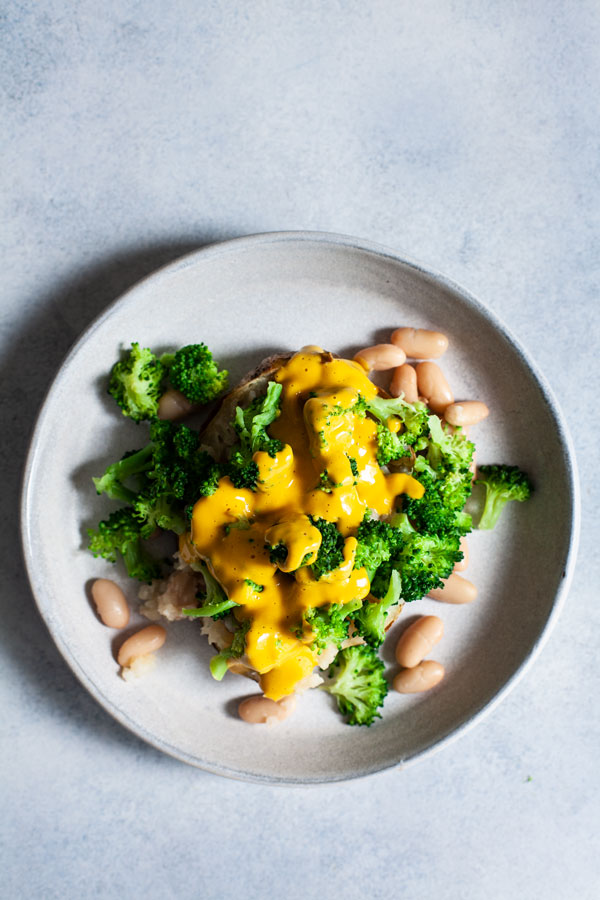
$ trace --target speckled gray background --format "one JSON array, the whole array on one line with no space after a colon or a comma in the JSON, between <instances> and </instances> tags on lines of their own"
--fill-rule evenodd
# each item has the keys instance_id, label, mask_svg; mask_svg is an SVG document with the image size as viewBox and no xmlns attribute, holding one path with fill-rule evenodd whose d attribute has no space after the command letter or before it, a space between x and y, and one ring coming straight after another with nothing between
<instances>
[{"instance_id":1,"label":"speckled gray background","mask_svg":"<svg viewBox=\"0 0 600 900\"><path fill-rule=\"evenodd\" d=\"M599 5L589 2L321 2L116 2L29 0L7 5L2 25L3 156L2 443L3 503L2 752L2 898L150 897L155 898L405 898L586 900L597 896L600 868L594 837L600 827L598 678L598 450L593 412L598 391L599 183ZM110 300L157 266L210 241L255 231L316 228L368 237L429 263L469 288L500 315L531 351L557 393L575 438L582 478L584 513L580 563L565 611L541 658L512 695L480 726L433 758L404 772L391 772L355 783L303 790L240 784L200 773L152 750L113 722L75 680L55 649L33 605L21 563L16 516L19 474L34 416L52 375L73 339Z\"/></svg>"}]
</instances>

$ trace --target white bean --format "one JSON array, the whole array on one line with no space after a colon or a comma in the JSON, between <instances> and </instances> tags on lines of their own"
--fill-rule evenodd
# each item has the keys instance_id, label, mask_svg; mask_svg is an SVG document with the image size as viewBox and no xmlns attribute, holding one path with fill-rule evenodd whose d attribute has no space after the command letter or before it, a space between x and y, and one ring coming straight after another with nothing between
<instances>
[{"instance_id":1,"label":"white bean","mask_svg":"<svg viewBox=\"0 0 600 900\"><path fill-rule=\"evenodd\" d=\"M262 695L255 695L242 700L238 707L238 714L244 721L254 724L272 724L286 719L294 711L296 704L296 699L294 695L284 697L277 701L267 698Z\"/></svg>"},{"instance_id":2,"label":"white bean","mask_svg":"<svg viewBox=\"0 0 600 900\"><path fill-rule=\"evenodd\" d=\"M396 675L393 681L393 688L400 693L418 693L430 690L435 686L443 679L445 672L443 665L433 660L424 660L413 668L404 669Z\"/></svg>"},{"instance_id":3,"label":"white bean","mask_svg":"<svg viewBox=\"0 0 600 900\"><path fill-rule=\"evenodd\" d=\"M397 397L402 394L408 403L414 403L418 400L417 377L415 368L411 365L406 363L395 369L390 385L389 392L392 397Z\"/></svg>"},{"instance_id":4,"label":"white bean","mask_svg":"<svg viewBox=\"0 0 600 900\"><path fill-rule=\"evenodd\" d=\"M437 413L442 413L449 405L453 403L454 397L446 379L441 370L434 362L423 362L416 365L417 381L419 393L425 397L430 408Z\"/></svg>"},{"instance_id":5,"label":"white bean","mask_svg":"<svg viewBox=\"0 0 600 900\"><path fill-rule=\"evenodd\" d=\"M120 648L118 653L117 660L119 664L124 668L129 667L134 660L140 657L145 656L159 649L165 643L166 637L166 631L161 625L150 625L137 632L127 639Z\"/></svg>"},{"instance_id":6,"label":"white bean","mask_svg":"<svg viewBox=\"0 0 600 900\"><path fill-rule=\"evenodd\" d=\"M447 422L453 426L468 426L476 424L486 418L489 414L489 409L485 403L478 401L462 401L460 402L451 404L445 409L444 416Z\"/></svg>"},{"instance_id":7,"label":"white bean","mask_svg":"<svg viewBox=\"0 0 600 900\"><path fill-rule=\"evenodd\" d=\"M396 646L395 654L397 662L403 667L410 668L417 666L430 651L433 646L440 640L443 634L443 621L436 616L422 616L408 627L401 636Z\"/></svg>"},{"instance_id":8,"label":"white bean","mask_svg":"<svg viewBox=\"0 0 600 900\"><path fill-rule=\"evenodd\" d=\"M402 348L408 357L416 359L432 359L441 357L448 347L448 338L442 333L432 330L403 327L395 330L390 338L392 343Z\"/></svg>"},{"instance_id":9,"label":"white bean","mask_svg":"<svg viewBox=\"0 0 600 900\"><path fill-rule=\"evenodd\" d=\"M402 349L392 344L379 344L364 349L360 351L354 356L354 360L360 363L368 371L382 371L391 369L401 365L406 361L406 355Z\"/></svg>"},{"instance_id":10,"label":"white bean","mask_svg":"<svg viewBox=\"0 0 600 900\"><path fill-rule=\"evenodd\" d=\"M173 421L184 417L191 413L196 406L180 392L174 389L168 389L161 397L159 401L157 414L159 419Z\"/></svg>"},{"instance_id":11,"label":"white bean","mask_svg":"<svg viewBox=\"0 0 600 900\"><path fill-rule=\"evenodd\" d=\"M459 575L452 573L449 578L444 580L444 588L431 590L428 595L431 598L440 601L453 604L464 604L469 603L475 600L477 595L477 589L474 584Z\"/></svg>"},{"instance_id":12,"label":"white bean","mask_svg":"<svg viewBox=\"0 0 600 900\"><path fill-rule=\"evenodd\" d=\"M113 628L123 628L128 624L130 615L126 598L121 588L112 580L102 578L94 580L91 590L91 594L97 609L98 614L102 622L107 626Z\"/></svg>"}]
</instances>

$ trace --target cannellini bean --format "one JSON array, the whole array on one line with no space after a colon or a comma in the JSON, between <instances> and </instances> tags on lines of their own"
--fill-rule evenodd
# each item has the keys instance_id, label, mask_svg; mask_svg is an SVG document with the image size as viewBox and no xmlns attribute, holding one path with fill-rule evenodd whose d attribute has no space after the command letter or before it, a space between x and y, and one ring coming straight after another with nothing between
<instances>
[{"instance_id":1,"label":"cannellini bean","mask_svg":"<svg viewBox=\"0 0 600 900\"><path fill-rule=\"evenodd\" d=\"M407 357L418 359L433 359L441 357L448 347L448 338L442 333L432 330L403 327L395 330L391 337L391 342L403 349Z\"/></svg>"},{"instance_id":2,"label":"cannellini bean","mask_svg":"<svg viewBox=\"0 0 600 900\"><path fill-rule=\"evenodd\" d=\"M294 711L296 704L296 699L294 695L284 697L277 701L267 698L262 695L255 695L242 700L238 707L238 714L244 721L254 724L272 724L276 722L285 720Z\"/></svg>"},{"instance_id":3,"label":"cannellini bean","mask_svg":"<svg viewBox=\"0 0 600 900\"><path fill-rule=\"evenodd\" d=\"M165 643L166 637L166 631L161 625L150 625L137 632L127 639L120 648L118 653L117 660L120 666L124 668L129 667L134 660L140 657L145 656L159 649Z\"/></svg>"},{"instance_id":4,"label":"cannellini bean","mask_svg":"<svg viewBox=\"0 0 600 900\"><path fill-rule=\"evenodd\" d=\"M489 415L489 409L485 403L478 401L463 401L451 404L445 409L444 416L445 420L452 426L467 426L476 424L481 421Z\"/></svg>"},{"instance_id":5,"label":"cannellini bean","mask_svg":"<svg viewBox=\"0 0 600 900\"><path fill-rule=\"evenodd\" d=\"M432 615L421 617L407 628L400 638L396 646L395 654L397 662L403 667L410 668L417 666L430 651L433 646L440 640L443 634L443 621L436 616Z\"/></svg>"},{"instance_id":6,"label":"cannellini bean","mask_svg":"<svg viewBox=\"0 0 600 900\"><path fill-rule=\"evenodd\" d=\"M468 566L469 553L468 552L468 543L466 537L462 536L460 540L460 549L463 554L463 559L456 563L454 567L454 572L458 572L466 570Z\"/></svg>"},{"instance_id":7,"label":"cannellini bean","mask_svg":"<svg viewBox=\"0 0 600 900\"><path fill-rule=\"evenodd\" d=\"M91 594L97 609L98 614L102 622L107 626L113 628L123 628L128 624L130 615L128 604L122 589L112 580L102 578L94 580L91 590Z\"/></svg>"},{"instance_id":8,"label":"cannellini bean","mask_svg":"<svg viewBox=\"0 0 600 900\"><path fill-rule=\"evenodd\" d=\"M174 389L169 389L161 396L158 406L158 418L164 420L176 420L185 416L191 413L196 406L180 392Z\"/></svg>"},{"instance_id":9,"label":"cannellini bean","mask_svg":"<svg viewBox=\"0 0 600 900\"><path fill-rule=\"evenodd\" d=\"M443 679L445 672L443 665L433 660L424 660L413 668L406 668L396 675L393 681L393 688L400 693L417 693L427 691L434 687Z\"/></svg>"},{"instance_id":10,"label":"cannellini bean","mask_svg":"<svg viewBox=\"0 0 600 900\"><path fill-rule=\"evenodd\" d=\"M421 362L416 367L417 381L419 393L425 397L429 406L434 412L439 413L443 412L449 405L453 403L454 397L446 379L441 370L434 362Z\"/></svg>"},{"instance_id":11,"label":"cannellini bean","mask_svg":"<svg viewBox=\"0 0 600 900\"><path fill-rule=\"evenodd\" d=\"M406 359L406 355L402 349L392 344L379 344L364 349L360 351L354 356L354 360L360 363L368 371L382 371L394 368L403 364Z\"/></svg>"},{"instance_id":12,"label":"cannellini bean","mask_svg":"<svg viewBox=\"0 0 600 900\"><path fill-rule=\"evenodd\" d=\"M414 403L418 400L417 377L415 368L411 365L406 363L395 369L390 385L389 392L392 397L397 397L403 394L406 401L410 403Z\"/></svg>"},{"instance_id":13,"label":"cannellini bean","mask_svg":"<svg viewBox=\"0 0 600 900\"><path fill-rule=\"evenodd\" d=\"M463 604L473 602L477 595L477 589L474 584L459 575L452 573L449 578L444 580L444 588L431 590L428 595L431 598L440 601L453 604Z\"/></svg>"}]
</instances>

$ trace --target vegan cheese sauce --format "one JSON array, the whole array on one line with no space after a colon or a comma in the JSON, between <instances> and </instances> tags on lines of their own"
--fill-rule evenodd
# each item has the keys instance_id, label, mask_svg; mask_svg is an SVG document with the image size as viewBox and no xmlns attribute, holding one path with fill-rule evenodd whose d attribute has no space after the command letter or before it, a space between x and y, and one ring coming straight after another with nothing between
<instances>
[{"instance_id":1,"label":"vegan cheese sauce","mask_svg":"<svg viewBox=\"0 0 600 900\"><path fill-rule=\"evenodd\" d=\"M192 517L191 540L196 555L204 560L231 600L240 605L234 612L239 621L251 620L245 643L248 664L260 674L260 685L266 697L276 700L293 692L296 685L312 672L319 655L310 649L311 633L298 638L295 633L305 610L333 603L344 604L368 596L370 585L365 568L353 568L357 545L354 535L368 508L382 515L392 512L397 496L403 492L416 499L423 495L423 486L409 475L384 473L377 462L377 428L375 422L352 411L360 396L370 400L379 393L359 363L336 358L316 347L304 347L273 376L282 386L279 417L269 426L269 434L285 445L274 458L262 450L253 455L259 471L256 491L235 488L228 477L221 478L215 493L196 502ZM317 558L322 533L311 523L310 516L334 522L345 539L342 565L317 580L308 566ZM282 543L287 547L287 559L276 565L270 561L270 548ZM181 545L190 548L185 535Z\"/></svg>"}]
</instances>

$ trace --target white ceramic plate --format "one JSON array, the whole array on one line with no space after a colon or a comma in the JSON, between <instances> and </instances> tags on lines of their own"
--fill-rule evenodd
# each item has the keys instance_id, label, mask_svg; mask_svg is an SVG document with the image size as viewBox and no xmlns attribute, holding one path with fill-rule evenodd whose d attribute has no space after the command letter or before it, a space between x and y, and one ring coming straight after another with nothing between
<instances>
[{"instance_id":1,"label":"white ceramic plate","mask_svg":"<svg viewBox=\"0 0 600 900\"><path fill-rule=\"evenodd\" d=\"M245 238L207 247L155 273L109 307L80 338L58 373L39 416L26 468L22 507L24 552L37 604L61 653L84 685L116 719L148 742L184 761L216 773L259 781L309 783L361 776L420 758L472 724L501 699L537 654L566 593L576 549L578 530L578 494L573 452L559 411L545 382L503 326L469 294L446 279L379 246L342 236L313 233L276 233ZM121 347L135 340L159 350L204 340L235 380L269 353L315 343L347 356L360 347L388 339L391 329L405 324L439 329L449 336L451 346L442 363L457 398L484 399L493 413L477 430L478 461L516 463L531 473L537 488L532 502L510 505L495 532L472 535L468 576L480 589L476 603L462 608L424 600L405 610L401 621L418 612L442 615L446 634L434 652L448 672L442 685L427 695L405 696L389 693L382 720L367 729L345 726L327 693L312 690L301 699L294 717L274 728L249 727L235 716L238 698L256 692L252 682L230 675L219 685L208 674L210 650L193 622L174 623L153 672L133 685L120 679L112 650L116 634L99 623L86 597L86 582L101 575L118 579L132 599L136 588L122 572L85 552L85 530L116 505L95 495L90 479L125 450L143 445L148 432L120 416L105 391L106 375ZM393 672L393 654L386 648L384 656Z\"/></svg>"}]
</instances>

